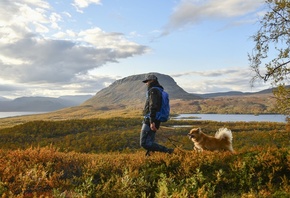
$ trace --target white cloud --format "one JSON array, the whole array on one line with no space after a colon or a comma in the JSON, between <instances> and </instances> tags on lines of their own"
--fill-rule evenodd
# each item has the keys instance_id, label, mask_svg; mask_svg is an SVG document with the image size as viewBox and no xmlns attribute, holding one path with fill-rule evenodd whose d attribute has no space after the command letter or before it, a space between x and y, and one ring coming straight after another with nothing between
<instances>
[{"instance_id":1,"label":"white cloud","mask_svg":"<svg viewBox=\"0 0 290 198\"><path fill-rule=\"evenodd\" d=\"M62 19L61 15L60 15L56 13L52 13L49 18L51 22L51 27L54 29L60 29L59 25L58 24L59 21L62 21Z\"/></svg>"},{"instance_id":2,"label":"white cloud","mask_svg":"<svg viewBox=\"0 0 290 198\"><path fill-rule=\"evenodd\" d=\"M148 49L143 46L138 45L138 44L125 39L123 34L114 32L110 33L107 33L103 31L99 28L94 28L92 29L88 29L84 31L82 31L78 34L78 38L80 41L84 41L90 44L98 49L108 49L111 53L115 53L116 57L121 58L132 56L129 54L141 54L145 52L148 52Z\"/></svg>"},{"instance_id":3,"label":"white cloud","mask_svg":"<svg viewBox=\"0 0 290 198\"><path fill-rule=\"evenodd\" d=\"M64 32L61 31L54 34L52 36L57 39L64 39L66 40L75 39L77 38L77 34L79 33L77 33L72 30L67 30Z\"/></svg>"},{"instance_id":4,"label":"white cloud","mask_svg":"<svg viewBox=\"0 0 290 198\"><path fill-rule=\"evenodd\" d=\"M254 0L183 0L175 9L171 16L169 21L167 25L166 25L162 34L165 35L175 30L181 29L188 26L194 25L203 21L220 19L229 18L245 15L250 13L254 11L259 8L264 1L262 0L252 1Z\"/></svg>"},{"instance_id":5,"label":"white cloud","mask_svg":"<svg viewBox=\"0 0 290 198\"><path fill-rule=\"evenodd\" d=\"M146 47L137 45L130 42L127 43L123 40L119 40L120 45L112 45L115 43L109 43L105 47L103 43L99 46L85 46L75 42L63 40L52 40L40 38L34 35L29 35L14 43L0 46L1 55L9 58L19 64L8 64L13 62L7 62L0 65L1 70L0 77L4 79L8 78L13 79L18 82L69 82L76 75L80 73L87 73L88 71L101 66L109 62L115 62L120 58L126 58L137 54L141 54L146 51ZM22 65L18 62L22 60Z\"/></svg>"},{"instance_id":6,"label":"white cloud","mask_svg":"<svg viewBox=\"0 0 290 198\"><path fill-rule=\"evenodd\" d=\"M246 75L248 75L247 71L243 70L245 69L241 70L240 68L231 68L229 69L221 69L217 70L201 71L193 71L181 73L173 74L172 77L179 77L191 75L191 76L193 75L207 77L215 77L226 76L226 75L230 76L237 75L241 75L242 72L246 72L245 76Z\"/></svg>"},{"instance_id":7,"label":"white cloud","mask_svg":"<svg viewBox=\"0 0 290 198\"><path fill-rule=\"evenodd\" d=\"M201 71L195 71L175 74L171 75L177 82L179 86L183 88L187 91L193 93L208 93L215 92L238 91L247 92L250 90L255 91L259 91L262 89L267 89L271 86L268 84L262 84L264 83L255 84L253 88L250 83L251 77L250 70L246 70L243 68L228 68L226 69L215 70Z\"/></svg>"},{"instance_id":8,"label":"white cloud","mask_svg":"<svg viewBox=\"0 0 290 198\"><path fill-rule=\"evenodd\" d=\"M49 31L46 25L50 23L49 19L46 15L48 10L50 7L48 3L44 1L35 1L23 0L25 1L18 0L13 1L0 1L0 33L1 43L11 43L16 41L20 39L25 35L32 32L41 33Z\"/></svg>"},{"instance_id":9,"label":"white cloud","mask_svg":"<svg viewBox=\"0 0 290 198\"><path fill-rule=\"evenodd\" d=\"M72 5L76 8L78 12L82 13L83 12L82 9L87 7L91 4L95 4L99 5L101 4L101 0L74 0L74 3Z\"/></svg>"}]
</instances>

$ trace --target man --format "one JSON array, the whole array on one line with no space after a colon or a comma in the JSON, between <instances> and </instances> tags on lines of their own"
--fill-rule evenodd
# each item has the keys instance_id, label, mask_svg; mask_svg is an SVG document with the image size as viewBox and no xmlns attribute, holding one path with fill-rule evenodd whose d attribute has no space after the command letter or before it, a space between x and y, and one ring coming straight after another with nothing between
<instances>
[{"instance_id":1,"label":"man","mask_svg":"<svg viewBox=\"0 0 290 198\"><path fill-rule=\"evenodd\" d=\"M144 109L143 112L144 118L141 131L140 140L140 146L147 150L146 155L146 156L150 156L150 152L158 151L172 154L174 149L170 149L164 146L160 145L155 142L155 135L160 126L160 121L156 119L156 114L159 110L160 112L162 97L161 99L162 95L158 88L153 88L156 87L163 89L163 88L159 83L157 78L154 74L150 74L141 82L146 83L146 84L148 88L147 92L147 96Z\"/></svg>"}]
</instances>

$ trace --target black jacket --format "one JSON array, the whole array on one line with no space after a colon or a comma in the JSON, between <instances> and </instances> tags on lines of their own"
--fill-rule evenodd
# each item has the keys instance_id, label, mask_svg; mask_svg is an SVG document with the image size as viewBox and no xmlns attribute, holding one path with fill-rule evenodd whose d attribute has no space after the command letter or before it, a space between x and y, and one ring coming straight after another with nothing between
<instances>
[{"instance_id":1,"label":"black jacket","mask_svg":"<svg viewBox=\"0 0 290 198\"><path fill-rule=\"evenodd\" d=\"M160 111L162 99L162 94L159 90L154 88L155 87L163 88L159 83L158 81L152 81L154 82L150 83L148 87L146 100L145 105L143 112L143 115L147 118L148 116L150 123L154 122L156 126L156 128L159 128L160 123L161 122L155 119L156 115L157 112Z\"/></svg>"}]
</instances>

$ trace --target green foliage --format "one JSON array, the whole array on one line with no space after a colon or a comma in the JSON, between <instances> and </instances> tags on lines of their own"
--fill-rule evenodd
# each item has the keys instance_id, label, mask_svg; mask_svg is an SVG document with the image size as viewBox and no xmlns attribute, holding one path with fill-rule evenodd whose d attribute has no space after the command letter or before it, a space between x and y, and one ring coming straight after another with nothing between
<instances>
[{"instance_id":1,"label":"green foliage","mask_svg":"<svg viewBox=\"0 0 290 198\"><path fill-rule=\"evenodd\" d=\"M249 59L252 70L255 72L255 76L253 78L253 82L257 80L270 81L273 85L282 87L284 88L274 92L277 99L278 109L281 113L288 115L290 114L289 107L290 102L289 87L285 87L285 83L288 83L288 78L290 70L289 66L290 60L290 50L289 46L290 42L289 30L290 24L290 0L265 0L268 9L264 16L260 21L261 27L257 33L253 37L254 43L255 41L255 46L251 55L249 55ZM262 74L262 70L263 72L265 67L266 72ZM275 53L275 57L271 56Z\"/></svg>"},{"instance_id":2,"label":"green foliage","mask_svg":"<svg viewBox=\"0 0 290 198\"><path fill-rule=\"evenodd\" d=\"M280 86L274 91L274 95L276 96L277 103L277 108L278 110L286 115L290 115L290 89L284 86Z\"/></svg>"}]
</instances>

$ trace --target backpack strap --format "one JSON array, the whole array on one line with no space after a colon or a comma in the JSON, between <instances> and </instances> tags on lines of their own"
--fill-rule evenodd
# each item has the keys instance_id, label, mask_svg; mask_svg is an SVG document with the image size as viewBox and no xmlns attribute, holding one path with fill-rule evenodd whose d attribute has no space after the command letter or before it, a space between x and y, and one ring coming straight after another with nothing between
<instances>
[{"instance_id":1,"label":"backpack strap","mask_svg":"<svg viewBox=\"0 0 290 198\"><path fill-rule=\"evenodd\" d=\"M155 88L159 90L161 93L163 90L163 89L159 87L151 87L148 91L148 92Z\"/></svg>"}]
</instances>

